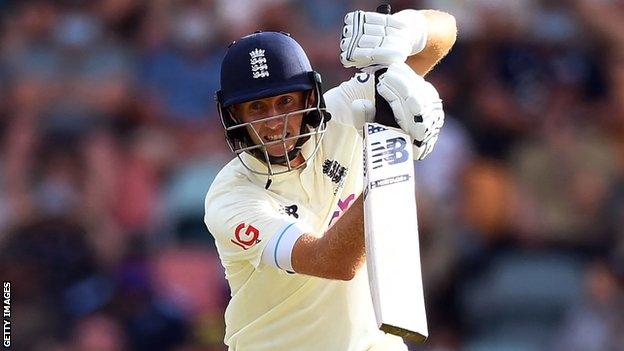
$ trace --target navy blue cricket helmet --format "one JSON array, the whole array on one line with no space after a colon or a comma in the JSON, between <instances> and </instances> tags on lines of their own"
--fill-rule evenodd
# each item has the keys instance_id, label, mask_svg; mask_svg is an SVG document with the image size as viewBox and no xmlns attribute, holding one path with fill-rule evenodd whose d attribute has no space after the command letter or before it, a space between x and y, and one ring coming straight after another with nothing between
<instances>
[{"instance_id":1,"label":"navy blue cricket helmet","mask_svg":"<svg viewBox=\"0 0 624 351\"><path fill-rule=\"evenodd\" d=\"M246 151L267 165L267 173L248 168L255 173L270 175L283 173L299 167L291 167L290 161L299 155L302 145L313 137L316 143L315 152L318 148L328 122L331 117L325 108L322 92L320 74L314 71L303 49L289 34L282 32L264 32L258 31L230 44L221 65L220 80L221 88L215 96L219 115L226 131L226 137L229 147L239 156ZM282 116L271 116L252 123L243 123L234 116L230 108L232 105L279 95L297 91L308 91L316 96L314 106L307 106L302 110L291 112ZM296 147L283 156L277 157L268 155L265 148L269 143L255 144L249 134L249 127L254 128L253 124L260 123L264 120L281 117L285 118L296 113L303 113L303 120L299 136L283 136L279 142L284 143L288 140L297 138ZM277 164L286 166L286 171L276 172L271 165Z\"/></svg>"}]
</instances>

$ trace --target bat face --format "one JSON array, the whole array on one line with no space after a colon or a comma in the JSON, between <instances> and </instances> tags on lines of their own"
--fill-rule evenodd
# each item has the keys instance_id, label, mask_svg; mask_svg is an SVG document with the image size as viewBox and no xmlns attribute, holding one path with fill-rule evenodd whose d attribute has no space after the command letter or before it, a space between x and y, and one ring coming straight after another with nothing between
<instances>
[{"instance_id":1,"label":"bat face","mask_svg":"<svg viewBox=\"0 0 624 351\"><path fill-rule=\"evenodd\" d=\"M364 128L364 208L367 265L372 298L378 325L382 330L416 342L423 342L428 334L421 273L412 151L409 135L399 130L374 123L365 123Z\"/></svg>"}]
</instances>

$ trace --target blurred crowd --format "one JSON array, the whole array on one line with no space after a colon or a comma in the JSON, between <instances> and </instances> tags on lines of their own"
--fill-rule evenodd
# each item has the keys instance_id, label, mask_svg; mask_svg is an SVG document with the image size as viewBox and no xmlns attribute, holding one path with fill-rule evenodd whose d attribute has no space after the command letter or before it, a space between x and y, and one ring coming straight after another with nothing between
<instances>
[{"instance_id":1,"label":"blurred crowd","mask_svg":"<svg viewBox=\"0 0 624 351\"><path fill-rule=\"evenodd\" d=\"M303 45L327 90L355 73L340 66L338 42L344 14L356 8L374 10L378 1L207 0L0 0L0 276L12 282L13 349L29 351L194 351L223 350L223 312L230 294L210 235L203 224L203 198L214 176L230 158L212 96L219 86L219 64L229 42L258 29L287 31ZM392 8L434 8L457 16L459 40L447 58L428 76L443 97L448 117L434 152L417 166L420 235L430 334L425 346L411 345L411 350L503 350L612 351L624 349L624 2L619 0L396 0Z\"/></svg>"}]
</instances>

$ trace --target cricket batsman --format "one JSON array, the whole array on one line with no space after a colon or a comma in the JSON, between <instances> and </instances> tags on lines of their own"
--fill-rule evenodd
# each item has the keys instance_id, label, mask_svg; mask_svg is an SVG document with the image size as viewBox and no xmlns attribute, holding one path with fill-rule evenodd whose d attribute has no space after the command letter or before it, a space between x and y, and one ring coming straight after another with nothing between
<instances>
[{"instance_id":1,"label":"cricket batsman","mask_svg":"<svg viewBox=\"0 0 624 351\"><path fill-rule=\"evenodd\" d=\"M361 194L363 186L361 129L364 123L373 120L376 90L389 103L397 123L413 139L414 159L422 159L432 150L444 120L441 101L435 88L422 78L450 50L456 39L456 22L450 14L429 10L404 10L391 15L357 10L346 15L342 34L340 59L343 65L365 70L323 94L320 74L314 71L303 49L292 37L282 32L255 32L231 44L222 62L219 90L216 94L216 102L228 143L236 157L221 170L208 191L205 202L205 224L214 237L232 296L225 313L226 331L224 341L232 351L245 350L328 350L333 351L408 350L401 338L381 332L376 325L365 264L365 245ZM379 67L388 68L376 84L370 72Z\"/></svg>"}]
</instances>

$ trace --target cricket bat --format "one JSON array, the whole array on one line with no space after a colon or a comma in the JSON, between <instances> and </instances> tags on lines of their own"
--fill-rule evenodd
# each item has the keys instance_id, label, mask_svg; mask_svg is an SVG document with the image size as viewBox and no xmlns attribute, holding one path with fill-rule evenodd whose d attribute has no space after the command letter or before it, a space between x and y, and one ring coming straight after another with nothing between
<instances>
[{"instance_id":1,"label":"cricket bat","mask_svg":"<svg viewBox=\"0 0 624 351\"><path fill-rule=\"evenodd\" d=\"M365 123L363 132L364 187L363 191L364 201L365 240L369 281L374 309L378 326L382 331L396 335L413 342L422 342L428 337L428 333L421 268L414 176L413 151L410 136L401 130L395 120L391 108L384 98L377 93L375 99L376 112L375 121L381 123ZM377 12L390 13L390 6L385 4L377 7ZM375 72L375 84L380 76L386 69Z\"/></svg>"},{"instance_id":2,"label":"cricket bat","mask_svg":"<svg viewBox=\"0 0 624 351\"><path fill-rule=\"evenodd\" d=\"M409 136L401 131L375 123L365 123L364 128L364 214L366 257L371 295L378 326L382 331L393 334L414 342L422 342L428 337L428 333L422 279L416 206L412 148Z\"/></svg>"}]
</instances>

